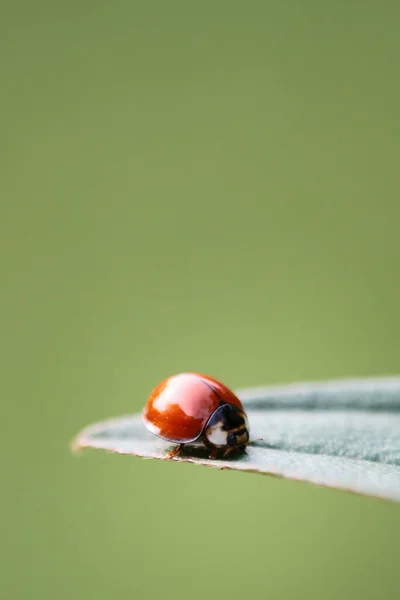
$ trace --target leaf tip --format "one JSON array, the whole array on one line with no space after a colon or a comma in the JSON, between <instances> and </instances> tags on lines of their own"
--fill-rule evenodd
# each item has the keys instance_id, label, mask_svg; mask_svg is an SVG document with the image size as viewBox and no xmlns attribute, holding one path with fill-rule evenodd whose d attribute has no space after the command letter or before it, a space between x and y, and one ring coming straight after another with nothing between
<instances>
[{"instance_id":1,"label":"leaf tip","mask_svg":"<svg viewBox=\"0 0 400 600\"><path fill-rule=\"evenodd\" d=\"M70 443L69 446L71 453L77 456L81 453L86 446L86 445L82 436L82 432L81 432L73 438Z\"/></svg>"}]
</instances>

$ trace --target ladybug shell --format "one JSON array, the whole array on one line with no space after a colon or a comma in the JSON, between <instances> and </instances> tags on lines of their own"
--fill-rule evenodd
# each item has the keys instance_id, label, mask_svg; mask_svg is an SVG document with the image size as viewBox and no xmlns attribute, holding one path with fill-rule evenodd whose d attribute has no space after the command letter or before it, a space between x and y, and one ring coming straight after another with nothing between
<instances>
[{"instance_id":1,"label":"ladybug shell","mask_svg":"<svg viewBox=\"0 0 400 600\"><path fill-rule=\"evenodd\" d=\"M207 422L215 410L222 404L232 404L242 409L242 404L232 391L215 379L204 375L193 373L182 373L163 380L151 393L143 412L143 421L147 428L156 435L171 442L186 443L194 441L200 437Z\"/></svg>"}]
</instances>

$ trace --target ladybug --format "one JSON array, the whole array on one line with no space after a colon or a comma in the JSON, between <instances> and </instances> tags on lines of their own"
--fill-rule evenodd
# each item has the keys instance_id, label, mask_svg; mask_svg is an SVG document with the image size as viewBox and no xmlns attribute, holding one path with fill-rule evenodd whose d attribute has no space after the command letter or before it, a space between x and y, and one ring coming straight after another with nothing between
<instances>
[{"instance_id":1,"label":"ladybug","mask_svg":"<svg viewBox=\"0 0 400 600\"><path fill-rule=\"evenodd\" d=\"M165 379L154 388L149 397L142 414L143 421L148 430L163 439L179 445L166 456L167 460L179 454L185 444L200 440L211 450L210 458L216 458L217 450L224 450L224 457L239 449L244 449L249 442L249 428L247 418L240 400L233 392L220 382L215 379L205 375L194 373L181 373Z\"/></svg>"}]
</instances>

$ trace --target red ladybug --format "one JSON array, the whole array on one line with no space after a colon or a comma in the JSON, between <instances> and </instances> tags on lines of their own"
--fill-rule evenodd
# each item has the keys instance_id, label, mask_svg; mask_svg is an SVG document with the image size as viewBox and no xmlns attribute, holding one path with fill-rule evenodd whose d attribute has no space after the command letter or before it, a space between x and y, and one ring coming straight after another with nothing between
<instances>
[{"instance_id":1,"label":"red ladybug","mask_svg":"<svg viewBox=\"0 0 400 600\"><path fill-rule=\"evenodd\" d=\"M232 391L215 379L201 374L191 373L182 373L163 380L151 393L143 412L143 421L148 430L161 438L179 444L176 448L168 454L167 459L179 454L185 444L192 442L201 438L204 444L211 449L210 458L215 458L218 449L223 449L225 457L236 449L245 447L249 440L249 430L247 418L241 402Z\"/></svg>"}]
</instances>

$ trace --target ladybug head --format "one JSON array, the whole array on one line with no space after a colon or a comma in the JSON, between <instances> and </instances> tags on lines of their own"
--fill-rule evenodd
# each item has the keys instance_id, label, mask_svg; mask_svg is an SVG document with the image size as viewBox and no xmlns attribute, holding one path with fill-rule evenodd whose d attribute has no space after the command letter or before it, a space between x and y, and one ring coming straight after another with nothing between
<instances>
[{"instance_id":1,"label":"ladybug head","mask_svg":"<svg viewBox=\"0 0 400 600\"><path fill-rule=\"evenodd\" d=\"M231 447L243 446L247 444L249 440L249 429L247 419L243 410L237 406L232 404L222 404L212 414L206 425L203 433L205 442L214 447Z\"/></svg>"}]
</instances>

